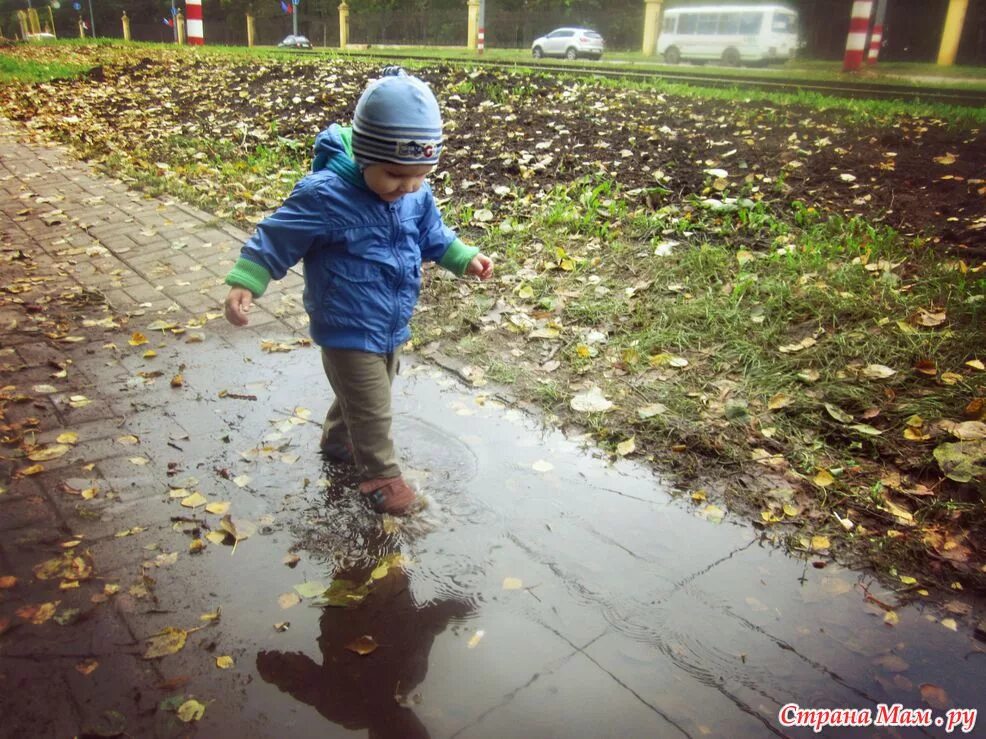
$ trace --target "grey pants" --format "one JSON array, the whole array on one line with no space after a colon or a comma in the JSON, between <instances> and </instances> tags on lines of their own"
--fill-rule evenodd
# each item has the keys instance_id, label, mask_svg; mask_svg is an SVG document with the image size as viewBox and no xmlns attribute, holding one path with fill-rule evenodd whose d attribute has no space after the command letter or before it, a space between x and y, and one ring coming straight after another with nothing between
<instances>
[{"instance_id":1,"label":"grey pants","mask_svg":"<svg viewBox=\"0 0 986 739\"><path fill-rule=\"evenodd\" d=\"M399 349L391 354L376 354L360 351L322 348L323 367L335 396L324 421L321 444L335 446L352 445L354 459L361 478L366 480L399 476L402 472L397 462L392 435L391 385L399 367Z\"/></svg>"}]
</instances>

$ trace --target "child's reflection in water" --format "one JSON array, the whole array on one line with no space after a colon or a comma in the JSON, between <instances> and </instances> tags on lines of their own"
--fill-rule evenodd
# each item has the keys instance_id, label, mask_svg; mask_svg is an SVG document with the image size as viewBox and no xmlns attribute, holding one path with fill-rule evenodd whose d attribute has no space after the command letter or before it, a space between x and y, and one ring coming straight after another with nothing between
<instances>
[{"instance_id":1,"label":"child's reflection in water","mask_svg":"<svg viewBox=\"0 0 986 739\"><path fill-rule=\"evenodd\" d=\"M369 737L412 739L429 737L429 733L411 708L402 707L394 695L411 695L427 674L429 655L434 638L445 630L450 620L463 618L473 609L471 604L454 600L441 601L419 606L414 603L406 574L400 566L393 566L384 578L374 581L366 598L359 604L348 608L326 607L320 621L319 647L323 657L321 666L304 654L293 652L261 651L257 657L257 668L262 678L302 702L312 706L329 720L351 730L369 730ZM345 648L365 635L371 636L379 646L370 654L361 656ZM368 580L371 566L362 571L338 572L335 577L359 583Z\"/></svg>"}]
</instances>

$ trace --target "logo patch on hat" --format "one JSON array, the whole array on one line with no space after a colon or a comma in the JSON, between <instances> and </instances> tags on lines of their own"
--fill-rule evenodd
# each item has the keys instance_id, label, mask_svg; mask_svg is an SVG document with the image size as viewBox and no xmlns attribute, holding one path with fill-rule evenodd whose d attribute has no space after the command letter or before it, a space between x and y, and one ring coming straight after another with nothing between
<instances>
[{"instance_id":1,"label":"logo patch on hat","mask_svg":"<svg viewBox=\"0 0 986 739\"><path fill-rule=\"evenodd\" d=\"M424 141L420 142L412 140L402 140L395 142L395 154L399 157L409 159L430 159L439 154L442 146L442 141Z\"/></svg>"}]
</instances>

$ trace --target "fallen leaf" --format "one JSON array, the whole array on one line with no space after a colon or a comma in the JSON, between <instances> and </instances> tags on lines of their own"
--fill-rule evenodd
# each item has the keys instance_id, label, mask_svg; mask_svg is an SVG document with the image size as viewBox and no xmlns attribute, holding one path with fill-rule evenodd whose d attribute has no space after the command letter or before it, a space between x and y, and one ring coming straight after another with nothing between
<instances>
[{"instance_id":1,"label":"fallen leaf","mask_svg":"<svg viewBox=\"0 0 986 739\"><path fill-rule=\"evenodd\" d=\"M861 373L863 376L871 379L886 379L896 374L896 370L881 364L870 364L865 367Z\"/></svg>"},{"instance_id":2,"label":"fallen leaf","mask_svg":"<svg viewBox=\"0 0 986 739\"><path fill-rule=\"evenodd\" d=\"M618 456L624 457L634 452L636 448L635 437L631 437L617 444L616 448L616 452Z\"/></svg>"},{"instance_id":3,"label":"fallen leaf","mask_svg":"<svg viewBox=\"0 0 986 739\"><path fill-rule=\"evenodd\" d=\"M178 718L183 722L187 723L200 720L204 714L206 706L195 699L190 699L181 704L177 711Z\"/></svg>"},{"instance_id":4,"label":"fallen leaf","mask_svg":"<svg viewBox=\"0 0 986 739\"><path fill-rule=\"evenodd\" d=\"M769 399L767 406L769 410L778 410L790 406L795 400L788 395L782 392L776 394Z\"/></svg>"},{"instance_id":5,"label":"fallen leaf","mask_svg":"<svg viewBox=\"0 0 986 739\"><path fill-rule=\"evenodd\" d=\"M284 593L278 597L278 604L283 610L294 606L301 602L301 597L296 593L293 592L289 593Z\"/></svg>"},{"instance_id":6,"label":"fallen leaf","mask_svg":"<svg viewBox=\"0 0 986 739\"><path fill-rule=\"evenodd\" d=\"M485 633L484 630L477 630L467 643L467 648L472 649L476 647L482 639Z\"/></svg>"},{"instance_id":7,"label":"fallen leaf","mask_svg":"<svg viewBox=\"0 0 986 739\"><path fill-rule=\"evenodd\" d=\"M502 588L505 590L516 590L522 588L522 582L520 579L512 577L505 577L502 584Z\"/></svg>"},{"instance_id":8,"label":"fallen leaf","mask_svg":"<svg viewBox=\"0 0 986 739\"><path fill-rule=\"evenodd\" d=\"M613 403L605 398L601 389L597 386L593 386L585 392L574 395L569 404L574 411L590 413L593 412L605 412L609 410L613 407Z\"/></svg>"},{"instance_id":9,"label":"fallen leaf","mask_svg":"<svg viewBox=\"0 0 986 739\"><path fill-rule=\"evenodd\" d=\"M197 491L191 495L186 497L181 500L181 506L188 508L194 508L205 505L208 502L206 498L199 493Z\"/></svg>"},{"instance_id":10,"label":"fallen leaf","mask_svg":"<svg viewBox=\"0 0 986 739\"><path fill-rule=\"evenodd\" d=\"M538 472L549 472L554 469L554 465L546 460L536 460L532 465L532 469Z\"/></svg>"},{"instance_id":11,"label":"fallen leaf","mask_svg":"<svg viewBox=\"0 0 986 739\"><path fill-rule=\"evenodd\" d=\"M231 502L211 502L206 505L205 510L209 513L219 515L221 516L227 514L231 506Z\"/></svg>"},{"instance_id":12,"label":"fallen leaf","mask_svg":"<svg viewBox=\"0 0 986 739\"><path fill-rule=\"evenodd\" d=\"M220 669L231 669L234 665L234 661L232 657L227 655L223 655L216 658L216 666Z\"/></svg>"},{"instance_id":13,"label":"fallen leaf","mask_svg":"<svg viewBox=\"0 0 986 739\"><path fill-rule=\"evenodd\" d=\"M188 631L173 627L166 627L162 632L148 639L148 647L143 656L144 659L155 659L176 653L182 649L185 645Z\"/></svg>"},{"instance_id":14,"label":"fallen leaf","mask_svg":"<svg viewBox=\"0 0 986 739\"><path fill-rule=\"evenodd\" d=\"M294 589L301 598L313 598L321 595L326 592L327 589L325 585L316 581L307 581L299 585L294 586Z\"/></svg>"},{"instance_id":15,"label":"fallen leaf","mask_svg":"<svg viewBox=\"0 0 986 739\"><path fill-rule=\"evenodd\" d=\"M920 685L921 698L924 702L936 709L943 710L950 708L952 704L945 690L939 686L928 683L924 683Z\"/></svg>"},{"instance_id":16,"label":"fallen leaf","mask_svg":"<svg viewBox=\"0 0 986 739\"><path fill-rule=\"evenodd\" d=\"M81 674L87 676L93 672L99 666L99 662L95 659L90 658L80 662L75 665L75 669Z\"/></svg>"},{"instance_id":17,"label":"fallen leaf","mask_svg":"<svg viewBox=\"0 0 986 739\"><path fill-rule=\"evenodd\" d=\"M72 447L66 444L56 444L46 448L33 451L27 455L29 460L39 462L48 461L62 456L68 452Z\"/></svg>"},{"instance_id":18,"label":"fallen leaf","mask_svg":"<svg viewBox=\"0 0 986 739\"><path fill-rule=\"evenodd\" d=\"M138 346L149 343L147 337L143 334L139 332L133 332L128 342L132 346Z\"/></svg>"},{"instance_id":19,"label":"fallen leaf","mask_svg":"<svg viewBox=\"0 0 986 739\"><path fill-rule=\"evenodd\" d=\"M831 485L835 482L835 479L827 469L823 468L819 468L813 479L813 482L820 487L827 487Z\"/></svg>"},{"instance_id":20,"label":"fallen leaf","mask_svg":"<svg viewBox=\"0 0 986 739\"><path fill-rule=\"evenodd\" d=\"M378 645L371 635L364 635L347 644L345 648L361 656L365 656L375 651L378 647Z\"/></svg>"}]
</instances>

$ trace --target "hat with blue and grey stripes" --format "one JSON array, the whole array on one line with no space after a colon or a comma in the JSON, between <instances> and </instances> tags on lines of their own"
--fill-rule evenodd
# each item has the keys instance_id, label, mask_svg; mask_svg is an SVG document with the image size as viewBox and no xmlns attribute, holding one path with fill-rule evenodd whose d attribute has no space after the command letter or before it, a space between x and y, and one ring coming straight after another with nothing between
<instances>
[{"instance_id":1,"label":"hat with blue and grey stripes","mask_svg":"<svg viewBox=\"0 0 986 739\"><path fill-rule=\"evenodd\" d=\"M443 146L441 114L437 100L427 84L398 67L387 67L381 78L370 83L357 102L353 122L352 144L355 161L362 167L383 162L404 165L437 164Z\"/></svg>"}]
</instances>

